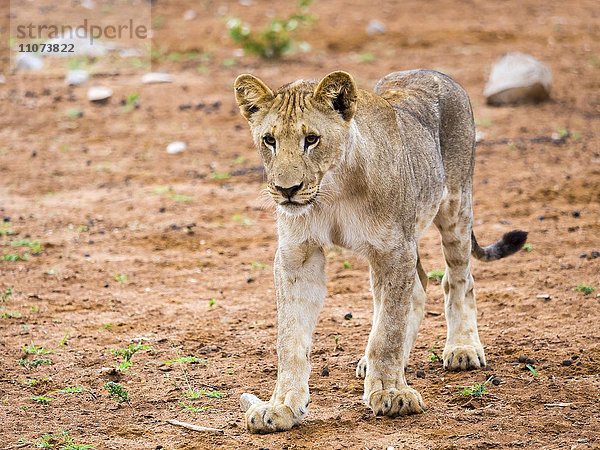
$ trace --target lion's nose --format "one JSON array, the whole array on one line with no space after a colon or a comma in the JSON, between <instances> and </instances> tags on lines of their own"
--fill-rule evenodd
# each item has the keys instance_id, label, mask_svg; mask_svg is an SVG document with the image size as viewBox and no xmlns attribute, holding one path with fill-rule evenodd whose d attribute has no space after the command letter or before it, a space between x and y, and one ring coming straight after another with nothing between
<instances>
[{"instance_id":1,"label":"lion's nose","mask_svg":"<svg viewBox=\"0 0 600 450\"><path fill-rule=\"evenodd\" d=\"M303 184L304 183L300 183L300 184L289 187L287 187L275 186L277 190L281 192L286 198L291 199L294 195L296 193L302 188Z\"/></svg>"}]
</instances>

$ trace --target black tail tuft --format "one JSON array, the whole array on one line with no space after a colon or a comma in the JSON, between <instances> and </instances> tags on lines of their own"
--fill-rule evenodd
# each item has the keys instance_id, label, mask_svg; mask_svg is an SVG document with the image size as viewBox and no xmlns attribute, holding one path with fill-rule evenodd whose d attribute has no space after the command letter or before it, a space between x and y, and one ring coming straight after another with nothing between
<instances>
[{"instance_id":1,"label":"black tail tuft","mask_svg":"<svg viewBox=\"0 0 600 450\"><path fill-rule=\"evenodd\" d=\"M511 255L522 249L527 239L528 233L520 230L513 230L503 235L501 239L493 244L482 248L478 244L473 231L472 234L472 253L477 259L485 261L494 261Z\"/></svg>"}]
</instances>

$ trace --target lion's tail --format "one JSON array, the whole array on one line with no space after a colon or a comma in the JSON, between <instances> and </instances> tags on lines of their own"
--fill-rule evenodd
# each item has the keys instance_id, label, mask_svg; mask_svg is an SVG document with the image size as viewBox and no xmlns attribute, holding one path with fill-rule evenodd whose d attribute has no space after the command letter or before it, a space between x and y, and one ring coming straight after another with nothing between
<instances>
[{"instance_id":1,"label":"lion's tail","mask_svg":"<svg viewBox=\"0 0 600 450\"><path fill-rule=\"evenodd\" d=\"M484 247L480 247L476 239L474 232L471 233L472 250L472 254L476 259L488 262L500 259L511 255L522 249L527 239L528 232L518 230L513 230L503 235L501 239L491 245Z\"/></svg>"}]
</instances>

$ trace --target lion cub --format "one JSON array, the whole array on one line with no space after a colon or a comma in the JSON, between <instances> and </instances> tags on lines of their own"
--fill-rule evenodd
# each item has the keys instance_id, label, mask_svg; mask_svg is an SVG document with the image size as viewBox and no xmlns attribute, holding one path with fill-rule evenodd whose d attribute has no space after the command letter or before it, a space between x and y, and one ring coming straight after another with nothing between
<instances>
[{"instance_id":1,"label":"lion cub","mask_svg":"<svg viewBox=\"0 0 600 450\"><path fill-rule=\"evenodd\" d=\"M444 367L450 370L465 370L483 367L487 361L479 338L470 256L487 261L503 258L521 249L528 233L512 230L494 244L483 248L478 245L473 232L472 187L475 140L475 128L468 94L445 74L428 70L391 73L378 82L373 93L358 89L348 72L332 72L319 82L295 81L274 92L252 74L240 75L235 81L235 96L240 109L249 124L255 144L261 154L267 176L267 187L276 205L279 242L274 267L278 320L278 371L276 387L269 401L263 402L253 395L243 394L241 400L249 432L266 433L290 429L306 415L309 401L310 348L313 331L326 294L324 245L339 245L355 251L369 260L374 306L373 324L365 352L357 367L357 377L364 377L364 400L376 415L396 416L423 412L424 406L420 393L407 385L404 372L423 315L427 279L419 261L418 241L432 222L441 233L446 270L443 280L447 337L443 357Z\"/></svg>"}]
</instances>

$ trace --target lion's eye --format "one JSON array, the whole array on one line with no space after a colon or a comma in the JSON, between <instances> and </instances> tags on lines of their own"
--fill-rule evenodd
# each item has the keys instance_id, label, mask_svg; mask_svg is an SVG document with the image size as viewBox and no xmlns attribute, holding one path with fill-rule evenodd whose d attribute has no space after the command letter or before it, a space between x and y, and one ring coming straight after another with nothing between
<instances>
[{"instance_id":1,"label":"lion's eye","mask_svg":"<svg viewBox=\"0 0 600 450\"><path fill-rule=\"evenodd\" d=\"M276 140L272 135L268 134L263 137L263 141L266 146L270 147L275 148L276 144Z\"/></svg>"},{"instance_id":2,"label":"lion's eye","mask_svg":"<svg viewBox=\"0 0 600 450\"><path fill-rule=\"evenodd\" d=\"M315 145L319 142L320 138L319 136L312 134L308 134L310 135L305 136L304 142L304 146L305 150L314 145Z\"/></svg>"}]
</instances>

